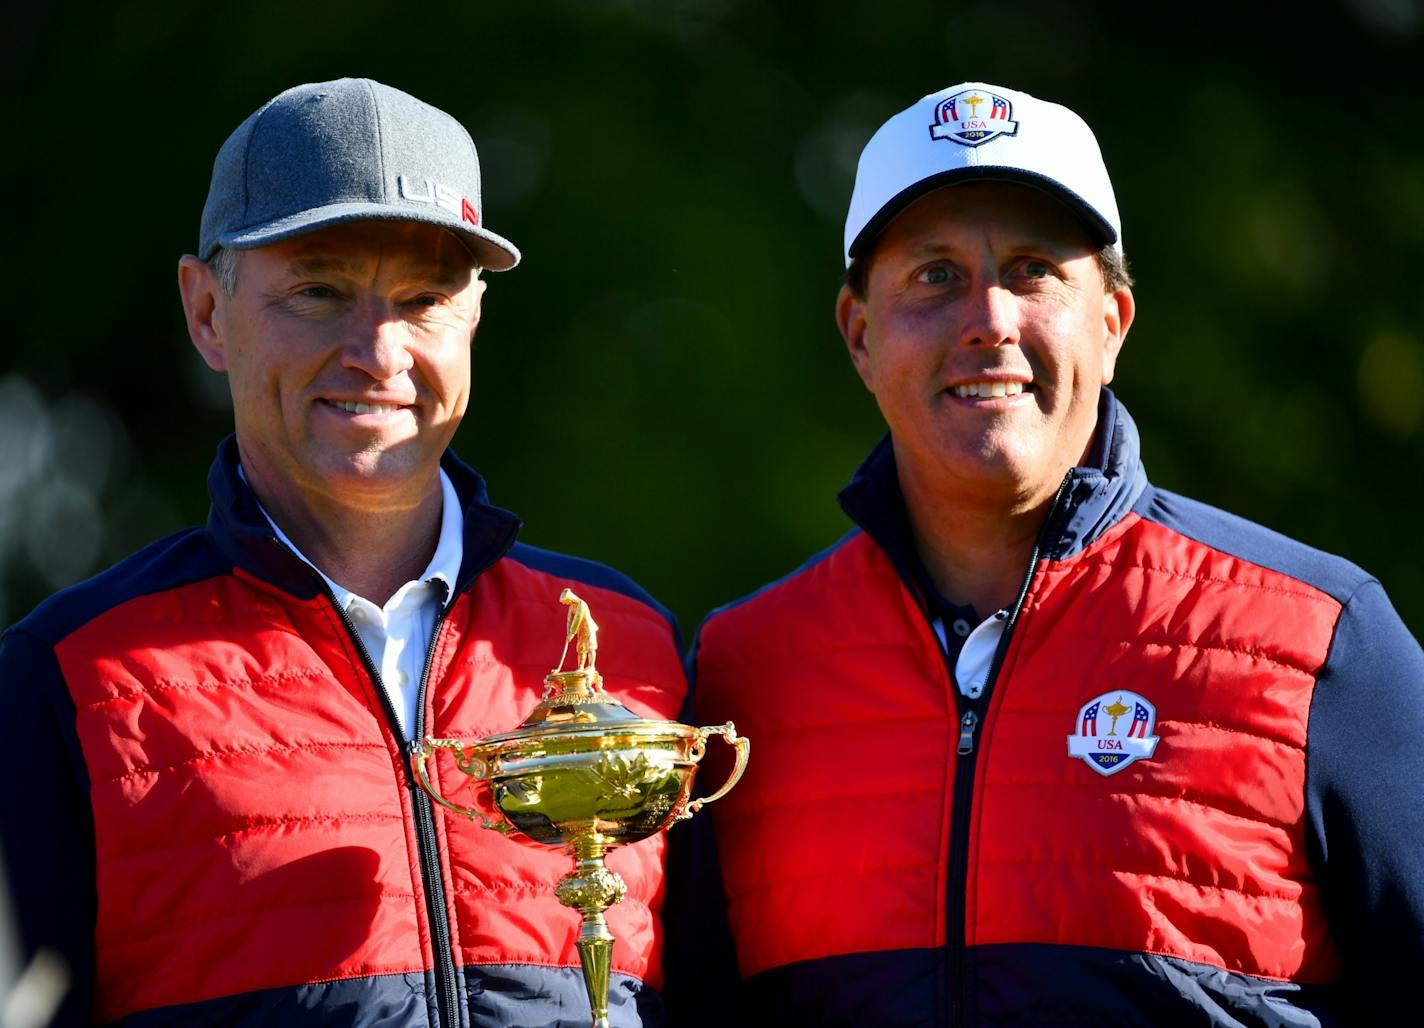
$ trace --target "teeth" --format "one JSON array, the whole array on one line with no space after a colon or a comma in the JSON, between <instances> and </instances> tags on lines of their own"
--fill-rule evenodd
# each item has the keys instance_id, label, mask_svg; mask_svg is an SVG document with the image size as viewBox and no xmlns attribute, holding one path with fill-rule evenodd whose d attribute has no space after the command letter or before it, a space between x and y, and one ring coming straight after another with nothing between
<instances>
[{"instance_id":1,"label":"teeth","mask_svg":"<svg viewBox=\"0 0 1424 1028\"><path fill-rule=\"evenodd\" d=\"M346 411L357 414L386 413L394 412L399 409L397 405L371 404L343 401L335 401L334 405Z\"/></svg>"},{"instance_id":2,"label":"teeth","mask_svg":"<svg viewBox=\"0 0 1424 1028\"><path fill-rule=\"evenodd\" d=\"M1024 389L1024 384L1017 382L994 381L990 382L973 383L953 387L952 392L956 397L979 397L983 398L1013 396L1022 393Z\"/></svg>"}]
</instances>

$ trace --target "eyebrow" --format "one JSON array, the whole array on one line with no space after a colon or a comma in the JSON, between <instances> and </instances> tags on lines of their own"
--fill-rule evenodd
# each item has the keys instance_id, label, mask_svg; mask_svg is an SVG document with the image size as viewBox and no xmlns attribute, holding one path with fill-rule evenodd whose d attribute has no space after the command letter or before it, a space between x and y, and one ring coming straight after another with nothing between
<instances>
[{"instance_id":1,"label":"eyebrow","mask_svg":"<svg viewBox=\"0 0 1424 1028\"><path fill-rule=\"evenodd\" d=\"M335 255L315 254L294 257L288 264L289 271L299 275L319 275L324 273L353 274L358 270L358 266L345 258ZM435 261L415 265L407 275L407 279L419 279L454 288L462 283L462 274L470 269Z\"/></svg>"},{"instance_id":2,"label":"eyebrow","mask_svg":"<svg viewBox=\"0 0 1424 1028\"><path fill-rule=\"evenodd\" d=\"M929 257L947 256L955 253L955 248L934 240L925 240L908 247L908 251L912 257L919 259Z\"/></svg>"},{"instance_id":3,"label":"eyebrow","mask_svg":"<svg viewBox=\"0 0 1424 1028\"><path fill-rule=\"evenodd\" d=\"M291 260L288 266L290 270L300 273L350 272L354 266L348 261L337 257L317 256L300 256Z\"/></svg>"},{"instance_id":4,"label":"eyebrow","mask_svg":"<svg viewBox=\"0 0 1424 1028\"><path fill-rule=\"evenodd\" d=\"M1062 240L1054 240L1046 236L1027 237L1023 236L1011 245L1011 249L1043 252L1054 259L1067 259L1083 255L1090 255L1095 252L1089 245ZM910 245L906 250L912 260L942 259L956 261L961 249L934 239L928 239Z\"/></svg>"}]
</instances>

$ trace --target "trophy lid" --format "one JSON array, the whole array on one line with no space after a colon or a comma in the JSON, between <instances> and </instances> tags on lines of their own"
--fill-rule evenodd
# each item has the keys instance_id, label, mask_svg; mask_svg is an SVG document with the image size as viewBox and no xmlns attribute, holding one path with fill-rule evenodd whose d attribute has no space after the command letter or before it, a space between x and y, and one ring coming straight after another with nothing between
<instances>
[{"instance_id":1,"label":"trophy lid","mask_svg":"<svg viewBox=\"0 0 1424 1028\"><path fill-rule=\"evenodd\" d=\"M601 674L590 668L568 671L553 670L545 679L545 693L540 702L519 726L520 731L553 727L578 727L607 724L617 724L644 720L603 690Z\"/></svg>"}]
</instances>

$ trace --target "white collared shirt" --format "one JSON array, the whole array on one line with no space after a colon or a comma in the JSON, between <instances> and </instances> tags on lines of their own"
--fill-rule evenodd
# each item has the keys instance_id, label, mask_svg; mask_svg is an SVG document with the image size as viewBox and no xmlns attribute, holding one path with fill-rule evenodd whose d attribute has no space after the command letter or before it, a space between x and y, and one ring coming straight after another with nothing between
<instances>
[{"instance_id":1,"label":"white collared shirt","mask_svg":"<svg viewBox=\"0 0 1424 1028\"><path fill-rule=\"evenodd\" d=\"M453 593L463 554L463 515L455 488L441 468L442 515L439 539L432 559L420 578L403 584L382 607L336 583L298 549L263 508L263 512L279 540L319 573L333 592L338 606L347 613L379 674L379 683L389 698L406 741L414 736L419 684L439 611Z\"/></svg>"},{"instance_id":2,"label":"white collared shirt","mask_svg":"<svg viewBox=\"0 0 1424 1028\"><path fill-rule=\"evenodd\" d=\"M967 621L961 619L953 623L952 630L966 638L960 650L955 667L955 678L960 692L968 698L977 699L983 693L994 656L1008 619L1008 611L1000 610L971 629ZM942 619L936 619L932 625L943 649L949 649L946 637L946 627Z\"/></svg>"}]
</instances>

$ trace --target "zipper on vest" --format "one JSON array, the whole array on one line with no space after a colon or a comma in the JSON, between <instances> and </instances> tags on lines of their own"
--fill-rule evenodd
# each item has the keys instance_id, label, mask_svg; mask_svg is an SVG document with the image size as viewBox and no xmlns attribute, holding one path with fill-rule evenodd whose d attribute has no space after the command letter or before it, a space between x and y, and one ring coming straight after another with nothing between
<instances>
[{"instance_id":1,"label":"zipper on vest","mask_svg":"<svg viewBox=\"0 0 1424 1028\"><path fill-rule=\"evenodd\" d=\"M412 803L417 826L418 855L431 931L437 993L438 1023L431 1028L459 1025L459 1007L451 939L433 822L433 803L420 787L407 763L402 774L412 794ZM343 622L356 648L393 733L404 743L403 732L392 702L357 629L328 586L327 596ZM423 737L424 699L436 641L446 616L446 608L443 604L437 614L425 658L416 707L414 739L419 741ZM401 746L408 759L418 746L418 741Z\"/></svg>"},{"instance_id":2,"label":"zipper on vest","mask_svg":"<svg viewBox=\"0 0 1424 1028\"><path fill-rule=\"evenodd\" d=\"M431 927L441 1024L453 1027L460 1024L458 1013L460 1008L450 928L441 878L437 837L435 831L433 802L420 786L413 774L407 774L416 818L421 868L426 887L427 911ZM427 688L437 641L446 618L449 600L437 612L426 654L417 693L414 728L411 752L415 751L425 733L425 711Z\"/></svg>"},{"instance_id":3,"label":"zipper on vest","mask_svg":"<svg viewBox=\"0 0 1424 1028\"><path fill-rule=\"evenodd\" d=\"M948 871L946 935L949 970L949 1024L956 1026L965 1024L969 1014L965 928L968 876L969 838L978 757L975 744L981 709L986 709L1033 579L1042 546L1071 480L1071 470L1062 481L1036 538L1021 585L998 644L981 695L971 701L954 689L956 700L962 712L953 790ZM952 687L954 679L948 656L942 648Z\"/></svg>"},{"instance_id":4,"label":"zipper on vest","mask_svg":"<svg viewBox=\"0 0 1424 1028\"><path fill-rule=\"evenodd\" d=\"M960 720L960 733L956 753L960 756L973 754L974 744L974 736L979 720L977 713L971 710L963 713Z\"/></svg>"}]
</instances>

